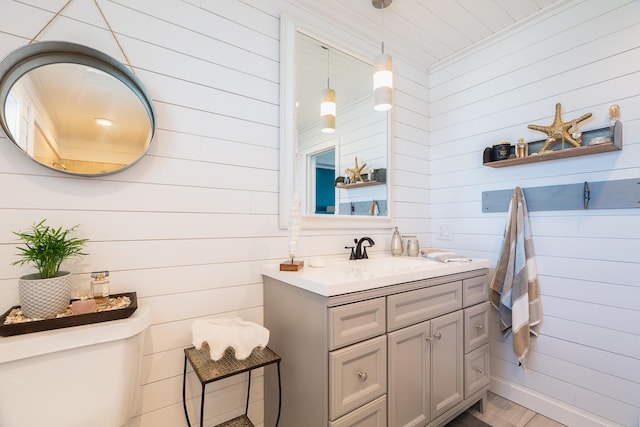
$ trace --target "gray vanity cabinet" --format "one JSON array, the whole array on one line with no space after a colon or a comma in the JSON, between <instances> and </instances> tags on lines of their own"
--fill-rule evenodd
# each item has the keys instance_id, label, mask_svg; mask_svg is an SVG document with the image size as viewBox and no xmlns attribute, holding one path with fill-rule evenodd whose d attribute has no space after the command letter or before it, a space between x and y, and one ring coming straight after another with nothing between
<instances>
[{"instance_id":1,"label":"gray vanity cabinet","mask_svg":"<svg viewBox=\"0 0 640 427\"><path fill-rule=\"evenodd\" d=\"M478 401L484 402L489 379L487 321L487 269L481 269L331 296L324 296L268 276L264 276L264 324L271 331L269 346L282 357L282 406L281 427L358 427L441 426ZM278 406L277 396L267 392L265 396L265 425L271 424ZM271 370L265 370L266 390L272 390L277 381Z\"/></svg>"}]
</instances>

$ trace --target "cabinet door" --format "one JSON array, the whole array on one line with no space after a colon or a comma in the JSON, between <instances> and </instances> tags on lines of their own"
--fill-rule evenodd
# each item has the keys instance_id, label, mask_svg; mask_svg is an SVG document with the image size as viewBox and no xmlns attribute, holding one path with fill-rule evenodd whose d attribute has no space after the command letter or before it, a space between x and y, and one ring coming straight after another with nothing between
<instances>
[{"instance_id":1,"label":"cabinet door","mask_svg":"<svg viewBox=\"0 0 640 427\"><path fill-rule=\"evenodd\" d=\"M396 331L388 335L388 375L389 425L393 427L423 425L430 421L430 354L431 348L429 340L431 336L430 322L428 321Z\"/></svg>"},{"instance_id":2,"label":"cabinet door","mask_svg":"<svg viewBox=\"0 0 640 427\"><path fill-rule=\"evenodd\" d=\"M332 308L329 311L329 349L332 350L385 333L386 323L386 302L384 297L376 299L358 302Z\"/></svg>"},{"instance_id":3,"label":"cabinet door","mask_svg":"<svg viewBox=\"0 0 640 427\"><path fill-rule=\"evenodd\" d=\"M387 326L390 331L421 322L462 308L462 281L458 281L392 295L387 298Z\"/></svg>"},{"instance_id":4,"label":"cabinet door","mask_svg":"<svg viewBox=\"0 0 640 427\"><path fill-rule=\"evenodd\" d=\"M464 334L465 338L465 353L468 353L476 349L489 342L489 318L490 304L487 300L486 302L464 309L465 325L465 330Z\"/></svg>"},{"instance_id":5,"label":"cabinet door","mask_svg":"<svg viewBox=\"0 0 640 427\"><path fill-rule=\"evenodd\" d=\"M488 289L489 283L486 275L485 275L463 280L463 287L462 291L463 295L463 302L464 308L487 300L489 295L489 291Z\"/></svg>"},{"instance_id":6,"label":"cabinet door","mask_svg":"<svg viewBox=\"0 0 640 427\"><path fill-rule=\"evenodd\" d=\"M432 419L436 418L452 407L463 400L464 391L463 368L463 312L460 310L431 320L431 399L431 411Z\"/></svg>"},{"instance_id":7,"label":"cabinet door","mask_svg":"<svg viewBox=\"0 0 640 427\"><path fill-rule=\"evenodd\" d=\"M490 361L489 344L485 344L485 345L473 351L465 356L465 398L467 398L479 391L488 386L490 382Z\"/></svg>"},{"instance_id":8,"label":"cabinet door","mask_svg":"<svg viewBox=\"0 0 640 427\"><path fill-rule=\"evenodd\" d=\"M351 412L335 421L329 423L330 427L387 427L387 418L386 414L387 402L385 396L383 396Z\"/></svg>"},{"instance_id":9,"label":"cabinet door","mask_svg":"<svg viewBox=\"0 0 640 427\"><path fill-rule=\"evenodd\" d=\"M360 406L385 394L387 390L387 343L386 336L382 336L329 353L329 362L330 387L329 396L329 416L331 420L335 420Z\"/></svg>"}]
</instances>

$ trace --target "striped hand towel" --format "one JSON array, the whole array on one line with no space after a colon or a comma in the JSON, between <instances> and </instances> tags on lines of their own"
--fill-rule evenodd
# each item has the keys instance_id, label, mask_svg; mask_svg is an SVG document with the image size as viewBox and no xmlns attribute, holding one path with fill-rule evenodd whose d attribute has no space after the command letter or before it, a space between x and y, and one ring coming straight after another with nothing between
<instances>
[{"instance_id":1,"label":"striped hand towel","mask_svg":"<svg viewBox=\"0 0 640 427\"><path fill-rule=\"evenodd\" d=\"M502 250L496 267L496 271L491 283L491 304L498 309L501 325L501 330L504 335L513 334L513 348L516 356L523 367L529 348L531 334L537 337L542 317L539 283L538 283L536 263L525 197L520 187L515 187L509 206Z\"/></svg>"}]
</instances>

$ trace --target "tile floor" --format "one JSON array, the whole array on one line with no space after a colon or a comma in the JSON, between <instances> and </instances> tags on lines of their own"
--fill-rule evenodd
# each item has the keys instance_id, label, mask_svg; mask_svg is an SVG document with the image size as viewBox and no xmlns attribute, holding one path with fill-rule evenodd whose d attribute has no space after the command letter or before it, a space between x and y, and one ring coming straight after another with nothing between
<instances>
[{"instance_id":1,"label":"tile floor","mask_svg":"<svg viewBox=\"0 0 640 427\"><path fill-rule=\"evenodd\" d=\"M517 404L493 393L489 392L487 406L484 414L480 413L475 406L469 409L469 412L477 418L494 427L567 427L562 424Z\"/></svg>"}]
</instances>

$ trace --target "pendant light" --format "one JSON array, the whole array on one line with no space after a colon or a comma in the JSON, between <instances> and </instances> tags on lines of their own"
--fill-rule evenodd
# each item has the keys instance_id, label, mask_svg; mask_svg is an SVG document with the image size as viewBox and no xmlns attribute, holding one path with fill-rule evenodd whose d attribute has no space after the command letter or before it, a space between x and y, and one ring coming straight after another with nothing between
<instances>
[{"instance_id":1,"label":"pendant light","mask_svg":"<svg viewBox=\"0 0 640 427\"><path fill-rule=\"evenodd\" d=\"M330 88L330 50L323 46L323 49L327 49L327 88L322 91L320 111L321 119L321 132L326 133L330 133L335 132L336 110L336 98L335 91Z\"/></svg>"},{"instance_id":2,"label":"pendant light","mask_svg":"<svg viewBox=\"0 0 640 427\"><path fill-rule=\"evenodd\" d=\"M384 52L384 41L382 41L382 53L376 57L374 61L373 89L374 93L374 109L378 111L386 111L392 108L392 94L393 84L392 57ZM393 0L372 0L372 5L378 9L383 9L390 5ZM383 22L383 34L384 32L384 20Z\"/></svg>"}]
</instances>

